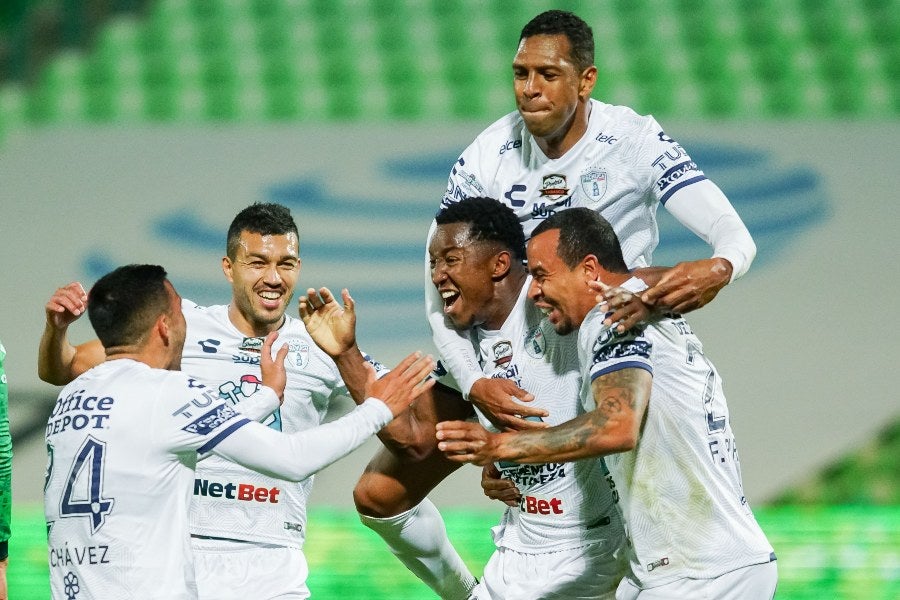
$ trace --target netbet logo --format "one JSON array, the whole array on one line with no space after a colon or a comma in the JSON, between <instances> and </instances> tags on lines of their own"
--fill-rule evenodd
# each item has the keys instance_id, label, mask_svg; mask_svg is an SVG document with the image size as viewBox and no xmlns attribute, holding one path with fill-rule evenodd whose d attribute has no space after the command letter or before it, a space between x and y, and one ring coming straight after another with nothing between
<instances>
[{"instance_id":1,"label":"netbet logo","mask_svg":"<svg viewBox=\"0 0 900 600\"><path fill-rule=\"evenodd\" d=\"M545 499L532 496L524 496L520 502L520 509L525 512L531 514L549 515L552 514L563 514L562 504L562 500L557 498Z\"/></svg>"},{"instance_id":2,"label":"netbet logo","mask_svg":"<svg viewBox=\"0 0 900 600\"><path fill-rule=\"evenodd\" d=\"M200 478L195 479L194 492L195 496L218 498L224 498L232 500L266 503L279 503L278 496L281 490L277 487L267 488L244 483L236 484L215 482Z\"/></svg>"}]
</instances>

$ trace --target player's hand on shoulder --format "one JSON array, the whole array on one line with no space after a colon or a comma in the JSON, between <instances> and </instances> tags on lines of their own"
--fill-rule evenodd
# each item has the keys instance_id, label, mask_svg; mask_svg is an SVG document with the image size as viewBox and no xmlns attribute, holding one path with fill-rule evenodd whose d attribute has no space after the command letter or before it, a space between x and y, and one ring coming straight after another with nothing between
<instances>
[{"instance_id":1,"label":"player's hand on shoulder","mask_svg":"<svg viewBox=\"0 0 900 600\"><path fill-rule=\"evenodd\" d=\"M512 507L518 506L521 499L521 493L513 481L502 477L499 471L493 463L483 466L481 484L485 496L491 499L500 501Z\"/></svg>"},{"instance_id":2,"label":"player's hand on shoulder","mask_svg":"<svg viewBox=\"0 0 900 600\"><path fill-rule=\"evenodd\" d=\"M541 408L528 406L522 403L532 402L535 398L532 394L520 388L512 380L501 378L479 378L472 386L469 393L469 400L500 430L518 430L543 428L548 426L539 419L548 416L547 411Z\"/></svg>"},{"instance_id":3,"label":"player's hand on shoulder","mask_svg":"<svg viewBox=\"0 0 900 600\"><path fill-rule=\"evenodd\" d=\"M377 378L375 368L366 361L365 366L368 372L368 376L365 388L365 396L377 398L384 402L395 417L405 411L417 396L435 385L435 380L429 376L435 367L435 360L430 356L424 356L419 352L414 352L401 361L395 368L381 378Z\"/></svg>"},{"instance_id":4,"label":"player's hand on shoulder","mask_svg":"<svg viewBox=\"0 0 900 600\"><path fill-rule=\"evenodd\" d=\"M329 289L322 286L318 291L312 288L308 289L306 295L299 298L299 314L305 325L308 332L316 344L330 356L335 357L356 347L355 328L356 321L355 304L347 289L342 290L343 305L339 304Z\"/></svg>"},{"instance_id":5,"label":"player's hand on shoulder","mask_svg":"<svg viewBox=\"0 0 900 600\"><path fill-rule=\"evenodd\" d=\"M698 309L713 300L717 294L730 280L733 269L730 262L722 258L713 258L695 261L683 262L676 265L665 274L658 283L642 293L641 298L644 303L660 311L668 312L683 313Z\"/></svg>"},{"instance_id":6,"label":"player's hand on shoulder","mask_svg":"<svg viewBox=\"0 0 900 600\"><path fill-rule=\"evenodd\" d=\"M73 282L57 289L45 305L46 317L48 326L57 329L64 329L86 312L88 296L80 282Z\"/></svg>"},{"instance_id":7,"label":"player's hand on shoulder","mask_svg":"<svg viewBox=\"0 0 900 600\"><path fill-rule=\"evenodd\" d=\"M278 332L272 331L265 337L261 351L260 364L262 384L274 390L282 403L286 382L286 373L284 364L288 351L288 345L283 343L273 358L272 352L274 343L278 336Z\"/></svg>"},{"instance_id":8,"label":"player's hand on shoulder","mask_svg":"<svg viewBox=\"0 0 900 600\"><path fill-rule=\"evenodd\" d=\"M653 314L652 308L643 302L640 295L631 292L623 288L609 286L600 281L589 281L588 286L593 290L598 292L595 300L600 307L608 313L603 323L621 334L636 326L649 320Z\"/></svg>"}]
</instances>

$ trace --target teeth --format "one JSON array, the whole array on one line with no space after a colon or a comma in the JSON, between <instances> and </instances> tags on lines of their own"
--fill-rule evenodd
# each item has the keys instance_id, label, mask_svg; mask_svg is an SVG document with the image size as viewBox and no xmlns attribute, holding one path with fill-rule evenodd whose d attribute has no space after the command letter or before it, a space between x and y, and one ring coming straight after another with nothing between
<instances>
[{"instance_id":1,"label":"teeth","mask_svg":"<svg viewBox=\"0 0 900 600\"><path fill-rule=\"evenodd\" d=\"M543 316L548 316L552 310L552 308L548 307L540 307L540 311L545 315Z\"/></svg>"},{"instance_id":2,"label":"teeth","mask_svg":"<svg viewBox=\"0 0 900 600\"><path fill-rule=\"evenodd\" d=\"M441 292L441 297L446 300L452 297L456 296L456 292L452 291L445 291Z\"/></svg>"},{"instance_id":3,"label":"teeth","mask_svg":"<svg viewBox=\"0 0 900 600\"><path fill-rule=\"evenodd\" d=\"M280 293L271 291L263 291L258 294L265 299L274 300L280 298Z\"/></svg>"}]
</instances>

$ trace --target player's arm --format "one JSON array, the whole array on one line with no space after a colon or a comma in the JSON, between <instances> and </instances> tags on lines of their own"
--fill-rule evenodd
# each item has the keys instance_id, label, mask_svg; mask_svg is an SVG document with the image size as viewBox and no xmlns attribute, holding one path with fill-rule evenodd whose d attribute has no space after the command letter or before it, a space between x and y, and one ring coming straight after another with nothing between
<instances>
[{"instance_id":1,"label":"player's arm","mask_svg":"<svg viewBox=\"0 0 900 600\"><path fill-rule=\"evenodd\" d=\"M87 295L80 283L74 282L56 290L45 305L46 319L45 327L39 344L38 361L38 374L43 381L56 385L65 385L82 373L105 360L105 352L98 339L76 346L71 345L67 335L68 327L87 310Z\"/></svg>"},{"instance_id":2,"label":"player's arm","mask_svg":"<svg viewBox=\"0 0 900 600\"><path fill-rule=\"evenodd\" d=\"M563 424L542 430L495 433L488 432L480 424L460 421L439 423L437 427L438 448L451 460L485 465L497 461L537 464L552 462L563 462L627 451L634 448L638 440L651 389L652 375L647 369L636 367L626 367L594 377L591 386L596 408Z\"/></svg>"},{"instance_id":3,"label":"player's arm","mask_svg":"<svg viewBox=\"0 0 900 600\"><path fill-rule=\"evenodd\" d=\"M661 277L658 282L641 295L645 304L663 306L672 311L682 313L700 308L712 300L723 287L746 272L756 254L756 246L747 228L723 192L711 181L705 179L683 187L672 193L665 204L670 213L680 222L711 246L713 250L713 257L706 259L679 263Z\"/></svg>"},{"instance_id":4,"label":"player's arm","mask_svg":"<svg viewBox=\"0 0 900 600\"><path fill-rule=\"evenodd\" d=\"M282 434L255 422L248 422L217 443L214 448L205 448L229 460L271 476L298 481L304 479L353 451L396 416L406 410L415 397L432 387L435 382L427 376L434 367L434 360L416 353L408 356L393 370L379 379L375 375L374 369L370 367L366 387L367 400L339 419L311 429L288 435Z\"/></svg>"}]
</instances>

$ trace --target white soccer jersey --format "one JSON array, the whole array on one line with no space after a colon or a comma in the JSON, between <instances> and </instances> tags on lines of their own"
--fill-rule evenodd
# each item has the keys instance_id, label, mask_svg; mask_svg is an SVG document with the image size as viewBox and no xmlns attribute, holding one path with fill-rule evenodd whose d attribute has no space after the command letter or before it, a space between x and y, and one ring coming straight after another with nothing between
<instances>
[{"instance_id":1,"label":"white soccer jersey","mask_svg":"<svg viewBox=\"0 0 900 600\"><path fill-rule=\"evenodd\" d=\"M190 516L191 534L299 547L305 540L307 501L312 488L313 476L297 484L263 475L213 455L198 464ZM253 394L261 387L259 360L263 338L247 338L229 320L227 305L202 307L185 300L182 307L188 325L181 368L200 379L223 398L236 405ZM332 399L348 393L335 364L310 338L301 320L287 316L275 344L276 349L287 343L290 349L285 362L287 380L283 405L262 423L288 434L319 426Z\"/></svg>"},{"instance_id":2,"label":"white soccer jersey","mask_svg":"<svg viewBox=\"0 0 900 600\"><path fill-rule=\"evenodd\" d=\"M619 513L600 458L580 461L534 465L521 465L513 463L496 463L503 477L514 480L522 495L520 507L507 509L495 538L496 545L524 553L543 553L580 547L600 540L611 540L611 548L616 548L624 534ZM578 361L577 336L559 336L537 308L527 298L528 278L511 313L499 330L475 329L484 375L491 378L506 378L532 393L536 399L528 405L546 409L550 415L543 419L551 425L563 423L583 413L580 401L581 376ZM489 421L479 411L479 419L484 426L493 429Z\"/></svg>"},{"instance_id":3,"label":"white soccer jersey","mask_svg":"<svg viewBox=\"0 0 900 600\"><path fill-rule=\"evenodd\" d=\"M525 126L519 112L509 113L484 130L462 154L452 169L442 207L467 197L485 196L497 199L514 210L522 222L527 239L537 224L561 208L587 207L598 212L612 224L620 240L626 264L632 268L650 265L653 251L658 244L657 205L665 203L675 191L706 179L704 174L681 146L667 135L652 116L640 116L628 107L611 105L591 99L588 130L578 142L561 157L556 159L547 158Z\"/></svg>"},{"instance_id":4,"label":"white soccer jersey","mask_svg":"<svg viewBox=\"0 0 900 600\"><path fill-rule=\"evenodd\" d=\"M45 513L48 529L51 590L53 599L130 598L188 599L197 597L187 520L197 453L208 451L250 421L211 390L182 372L159 370L127 358L101 363L63 388L48 420L45 437L49 453L45 491ZM277 398L272 394L272 405L277 407Z\"/></svg>"},{"instance_id":5,"label":"white soccer jersey","mask_svg":"<svg viewBox=\"0 0 900 600\"><path fill-rule=\"evenodd\" d=\"M616 487L632 547L630 561L635 585L644 589L656 586L681 578L710 579L738 568L774 560L773 550L757 523L743 493L737 451L720 378L711 362L703 355L701 343L683 317L668 318L618 335L602 324L605 314L597 307L588 314L579 331L579 354L584 374L582 400L588 410L595 408L590 381L601 375L624 368L644 368L653 374L652 390L640 439L634 450L605 457ZM634 278L624 286L636 292L647 286Z\"/></svg>"}]
</instances>

